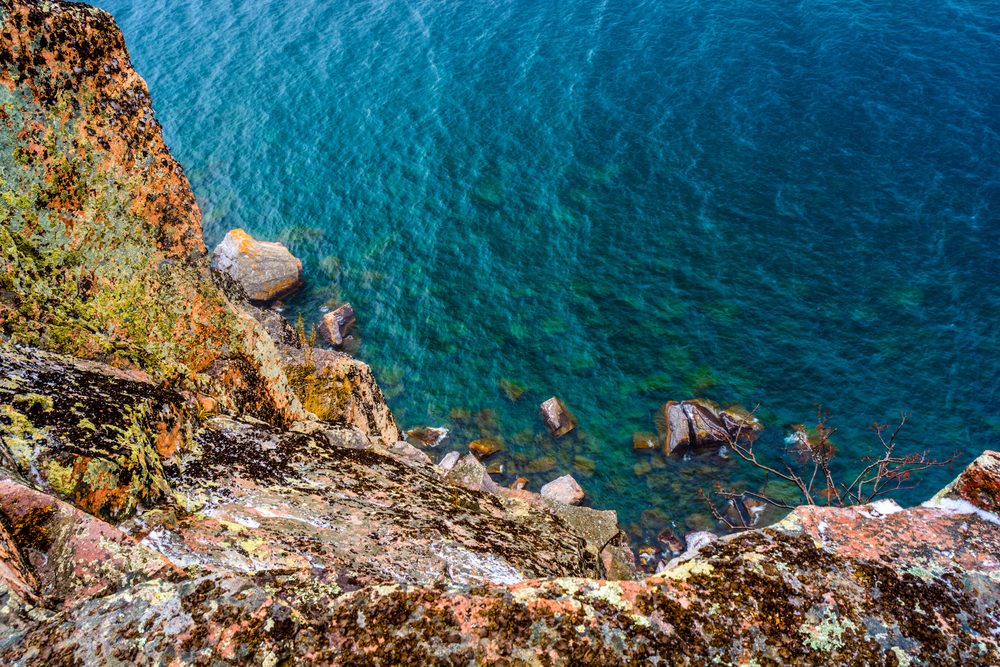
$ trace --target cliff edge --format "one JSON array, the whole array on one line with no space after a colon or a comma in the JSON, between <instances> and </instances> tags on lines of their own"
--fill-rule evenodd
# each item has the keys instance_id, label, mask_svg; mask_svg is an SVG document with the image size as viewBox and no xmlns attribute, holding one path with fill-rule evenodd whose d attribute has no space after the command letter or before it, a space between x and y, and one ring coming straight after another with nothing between
<instances>
[{"instance_id":1,"label":"cliff edge","mask_svg":"<svg viewBox=\"0 0 1000 667\"><path fill-rule=\"evenodd\" d=\"M209 269L198 209L185 176L164 145L145 84L132 69L121 33L108 14L78 3L0 0L0 658L12 665L87 664L601 664L1000 664L1000 455L988 451L928 504L904 510L890 501L846 509L800 507L778 524L712 541L673 560L658 575L639 580L614 512L564 505L524 491L500 490L471 456L450 474L404 443L369 367L341 352L314 349L295 335L279 313L252 304L237 286Z\"/></svg>"}]
</instances>

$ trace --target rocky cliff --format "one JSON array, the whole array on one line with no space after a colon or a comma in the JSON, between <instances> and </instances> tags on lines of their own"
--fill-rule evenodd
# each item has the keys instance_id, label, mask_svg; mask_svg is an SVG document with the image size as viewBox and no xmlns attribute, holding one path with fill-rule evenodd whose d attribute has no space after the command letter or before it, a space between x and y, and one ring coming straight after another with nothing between
<instances>
[{"instance_id":1,"label":"rocky cliff","mask_svg":"<svg viewBox=\"0 0 1000 667\"><path fill-rule=\"evenodd\" d=\"M447 472L404 442L368 366L338 351L313 349L277 312L252 304L237 284L210 271L198 211L187 181L163 143L146 87L131 67L121 34L108 14L77 3L0 0L0 495L0 657L8 664L422 664L999 664L1000 620L1000 456L989 451L925 506L904 510L890 502L850 509L799 508L779 524L706 543L676 559L655 576L639 580L614 512L565 505L528 492L499 489L472 456Z\"/></svg>"}]
</instances>

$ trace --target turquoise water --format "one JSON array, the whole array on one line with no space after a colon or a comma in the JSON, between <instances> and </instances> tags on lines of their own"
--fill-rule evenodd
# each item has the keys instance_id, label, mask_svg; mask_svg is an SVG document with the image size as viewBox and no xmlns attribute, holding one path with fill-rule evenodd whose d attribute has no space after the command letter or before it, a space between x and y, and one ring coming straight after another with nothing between
<instances>
[{"instance_id":1,"label":"turquoise water","mask_svg":"<svg viewBox=\"0 0 1000 667\"><path fill-rule=\"evenodd\" d=\"M532 478L532 488L563 471L576 474L595 506L614 507L637 538L669 521L688 527L705 521L694 490L746 475L744 468L709 453L686 461L632 453L631 433L654 430L652 414L665 399L699 396L761 408L766 444L778 446L791 423L809 421L820 403L831 412L844 467L874 441L868 425L911 411L905 444L943 455L957 448L961 465L1000 440L1000 289L1000 12L992 0L915 3L846 0L801 2L674 1L323 2L103 0L124 28L137 68L149 83L169 145L186 168L203 209L209 245L234 226L287 244L304 261L308 286L287 308L314 323L325 304L349 299L360 317L359 356L372 364L402 425L449 425L454 448L486 432L505 436L506 482L538 456L555 456L555 469ZM555 443L545 435L536 405L555 393L579 418L581 429ZM922 476L900 500L921 501L955 473L958 466ZM522 384L526 394L512 403L498 385L503 379Z\"/></svg>"}]
</instances>

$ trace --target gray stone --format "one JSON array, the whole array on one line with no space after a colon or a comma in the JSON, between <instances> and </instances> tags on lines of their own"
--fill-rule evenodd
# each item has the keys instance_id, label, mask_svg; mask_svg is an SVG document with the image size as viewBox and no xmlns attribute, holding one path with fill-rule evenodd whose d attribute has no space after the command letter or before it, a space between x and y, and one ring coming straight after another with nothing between
<instances>
[{"instance_id":1,"label":"gray stone","mask_svg":"<svg viewBox=\"0 0 1000 667\"><path fill-rule=\"evenodd\" d=\"M443 470L449 471L453 469L461 457L460 451L453 451L446 454L438 464Z\"/></svg>"},{"instance_id":2,"label":"gray stone","mask_svg":"<svg viewBox=\"0 0 1000 667\"><path fill-rule=\"evenodd\" d=\"M404 441L397 441L388 447L388 451L393 455L401 459L405 462L413 463L419 465L433 465L430 457L425 453L411 444Z\"/></svg>"}]
</instances>

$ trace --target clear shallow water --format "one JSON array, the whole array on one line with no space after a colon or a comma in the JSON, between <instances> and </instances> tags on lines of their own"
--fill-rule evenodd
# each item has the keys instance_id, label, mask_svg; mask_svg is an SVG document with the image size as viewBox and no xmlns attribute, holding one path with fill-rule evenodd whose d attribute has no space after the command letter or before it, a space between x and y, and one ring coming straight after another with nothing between
<instances>
[{"instance_id":1,"label":"clear shallow water","mask_svg":"<svg viewBox=\"0 0 1000 667\"><path fill-rule=\"evenodd\" d=\"M311 323L329 300L350 299L361 319L359 356L372 364L402 425L450 425L456 448L485 431L506 436L508 472L522 472L531 458L556 456L556 469L533 478L533 487L563 471L575 473L596 506L617 508L624 523L655 533L665 520L683 526L701 506L693 491L747 472L712 455L668 461L631 452L631 433L653 430L652 412L666 399L697 396L761 407L768 443L780 443L788 424L812 419L818 402L831 411L844 464L874 441L867 425L910 411L907 445L944 455L958 448L962 464L1000 439L1000 289L1000 13L992 0L944 3L721 1L324 2L99 0L122 24L138 71L147 78L169 145L186 168L204 212L207 241L212 246L232 226L287 243L305 264L309 287L287 305ZM545 435L536 406L553 393L562 397L580 420L580 431L555 443ZM900 500L921 501L957 471L957 467L923 476ZM504 378L526 386L524 397L513 404L497 385Z\"/></svg>"}]
</instances>

